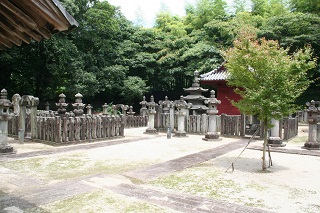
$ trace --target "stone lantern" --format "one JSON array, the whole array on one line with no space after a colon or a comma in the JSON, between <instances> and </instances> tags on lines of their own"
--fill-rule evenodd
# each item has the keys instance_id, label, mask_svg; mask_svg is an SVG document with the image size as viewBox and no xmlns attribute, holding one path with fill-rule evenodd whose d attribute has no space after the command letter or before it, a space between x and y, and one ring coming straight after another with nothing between
<instances>
[{"instance_id":1,"label":"stone lantern","mask_svg":"<svg viewBox=\"0 0 320 213\"><path fill-rule=\"evenodd\" d=\"M144 117L147 116L147 112L148 112L147 106L148 102L147 103L146 98L147 97L143 96L143 99L140 103L141 107L140 111L140 115Z\"/></svg>"},{"instance_id":2,"label":"stone lantern","mask_svg":"<svg viewBox=\"0 0 320 213\"><path fill-rule=\"evenodd\" d=\"M12 118L12 113L10 113L10 110L9 110L12 105L12 103L7 98L8 93L7 92L4 88L2 91L1 89L0 100L0 153L12 153L13 151L13 147L8 145L8 141L7 137L8 133L8 120Z\"/></svg>"},{"instance_id":3,"label":"stone lantern","mask_svg":"<svg viewBox=\"0 0 320 213\"><path fill-rule=\"evenodd\" d=\"M57 110L59 115L62 115L66 113L68 105L69 104L65 103L65 99L66 97L63 93L59 95L59 103L56 103L56 105L58 108Z\"/></svg>"},{"instance_id":4,"label":"stone lantern","mask_svg":"<svg viewBox=\"0 0 320 213\"><path fill-rule=\"evenodd\" d=\"M154 102L154 98L152 95L150 98L150 102L147 103L148 108L149 122L148 128L145 133L146 134L157 134L155 127L154 129L155 117L156 112L155 108L157 104Z\"/></svg>"},{"instance_id":5,"label":"stone lantern","mask_svg":"<svg viewBox=\"0 0 320 213\"><path fill-rule=\"evenodd\" d=\"M306 103L307 107L308 105L307 113L308 115L307 120L309 124L309 128L308 141L305 143L303 148L308 149L318 149L320 148L320 144L317 141L317 127L319 110L316 106L316 103L313 99L310 103Z\"/></svg>"},{"instance_id":6,"label":"stone lantern","mask_svg":"<svg viewBox=\"0 0 320 213\"><path fill-rule=\"evenodd\" d=\"M163 101L159 101L159 105L163 106L162 107L162 126L165 128L169 128L170 130L170 132L173 127L173 125L171 125L170 118L170 109L174 107L173 104L173 102L169 100L167 96L165 96L165 100Z\"/></svg>"},{"instance_id":7,"label":"stone lantern","mask_svg":"<svg viewBox=\"0 0 320 213\"><path fill-rule=\"evenodd\" d=\"M74 111L75 116L82 116L84 112L84 110L83 110L85 106L86 105L82 103L82 100L83 96L79 93L78 92L75 96L75 103L72 104L73 108L74 108L73 113Z\"/></svg>"},{"instance_id":8,"label":"stone lantern","mask_svg":"<svg viewBox=\"0 0 320 213\"><path fill-rule=\"evenodd\" d=\"M133 110L133 106L131 106L130 105L129 110L127 113L128 116L134 116L135 112Z\"/></svg>"},{"instance_id":9,"label":"stone lantern","mask_svg":"<svg viewBox=\"0 0 320 213\"><path fill-rule=\"evenodd\" d=\"M183 96L180 96L180 100L175 101L174 103L177 110L176 114L178 118L178 130L176 131L174 136L179 137L186 137L185 124L185 118L186 114L185 109L189 108L193 105L190 103L189 104L185 101Z\"/></svg>"},{"instance_id":10,"label":"stone lantern","mask_svg":"<svg viewBox=\"0 0 320 213\"><path fill-rule=\"evenodd\" d=\"M208 108L207 112L209 119L208 131L203 139L203 140L208 141L215 140L219 138L219 135L216 130L217 130L217 116L218 112L217 107L221 102L221 101L216 99L215 96L215 92L216 91L212 90L210 92L210 98L204 101L205 104L208 104Z\"/></svg>"}]
</instances>

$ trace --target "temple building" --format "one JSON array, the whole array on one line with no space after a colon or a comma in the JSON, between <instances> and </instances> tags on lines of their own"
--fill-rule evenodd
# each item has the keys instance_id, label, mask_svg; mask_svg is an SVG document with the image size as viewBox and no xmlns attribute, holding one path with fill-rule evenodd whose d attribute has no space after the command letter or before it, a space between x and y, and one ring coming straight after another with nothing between
<instances>
[{"instance_id":1,"label":"temple building","mask_svg":"<svg viewBox=\"0 0 320 213\"><path fill-rule=\"evenodd\" d=\"M228 72L224 65L225 63L224 61L219 67L207 73L200 75L200 80L201 84L205 85L209 85L215 88L216 93L217 95L217 99L221 101L221 103L219 106L219 115L223 114L234 115L240 115L240 111L236 107L232 105L231 100L235 101L239 101L241 99L240 95L236 94L234 91L235 88L227 85Z\"/></svg>"}]
</instances>

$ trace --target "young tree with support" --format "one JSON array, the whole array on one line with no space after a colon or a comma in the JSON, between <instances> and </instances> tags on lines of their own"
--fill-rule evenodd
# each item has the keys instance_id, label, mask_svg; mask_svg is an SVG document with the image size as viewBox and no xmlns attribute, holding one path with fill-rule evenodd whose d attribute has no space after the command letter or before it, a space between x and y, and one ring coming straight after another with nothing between
<instances>
[{"instance_id":1,"label":"young tree with support","mask_svg":"<svg viewBox=\"0 0 320 213\"><path fill-rule=\"evenodd\" d=\"M249 115L257 115L260 121L262 121L264 133L263 153L262 162L262 170L266 170L266 164L267 130L272 127L270 122L272 118L279 119L292 113L296 107L294 106L295 99L301 95L308 87L311 81L308 77L306 72L316 66L316 58L313 58L311 46L307 46L303 49L301 49L290 55L288 49L280 48L278 41L268 40L264 38L258 39L255 34L247 31L244 31L239 34L237 39L233 43L234 46L223 53L227 62L226 66L230 75L228 81L228 85L237 87L235 92L241 95L242 100L232 103L243 113Z\"/></svg>"}]
</instances>

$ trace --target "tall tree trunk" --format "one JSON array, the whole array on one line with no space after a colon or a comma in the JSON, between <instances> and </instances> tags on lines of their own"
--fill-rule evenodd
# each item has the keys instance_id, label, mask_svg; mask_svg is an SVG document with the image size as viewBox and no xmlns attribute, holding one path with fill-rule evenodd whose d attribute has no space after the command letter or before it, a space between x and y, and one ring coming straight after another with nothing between
<instances>
[{"instance_id":1,"label":"tall tree trunk","mask_svg":"<svg viewBox=\"0 0 320 213\"><path fill-rule=\"evenodd\" d=\"M268 124L267 126L268 119L265 119L263 123L264 135L263 151L262 164L262 169L263 171L266 170L267 166L266 168L266 149L268 140L267 136L267 132Z\"/></svg>"}]
</instances>

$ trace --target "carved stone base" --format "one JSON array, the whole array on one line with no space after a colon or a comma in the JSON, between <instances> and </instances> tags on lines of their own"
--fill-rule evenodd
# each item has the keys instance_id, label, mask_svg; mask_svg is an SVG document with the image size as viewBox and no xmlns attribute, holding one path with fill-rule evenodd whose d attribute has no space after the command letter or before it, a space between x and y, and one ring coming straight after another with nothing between
<instances>
[{"instance_id":1,"label":"carved stone base","mask_svg":"<svg viewBox=\"0 0 320 213\"><path fill-rule=\"evenodd\" d=\"M269 137L268 140L268 144L272 147L283 147L287 145L282 143L282 139L279 137Z\"/></svg>"},{"instance_id":2,"label":"carved stone base","mask_svg":"<svg viewBox=\"0 0 320 213\"><path fill-rule=\"evenodd\" d=\"M186 132L182 132L176 131L174 135L174 137L187 137Z\"/></svg>"},{"instance_id":3,"label":"carved stone base","mask_svg":"<svg viewBox=\"0 0 320 213\"><path fill-rule=\"evenodd\" d=\"M146 129L146 133L145 131L144 134L158 134L157 130L153 128L154 129L148 129L150 128Z\"/></svg>"},{"instance_id":4,"label":"carved stone base","mask_svg":"<svg viewBox=\"0 0 320 213\"><path fill-rule=\"evenodd\" d=\"M17 152L12 148L14 147L7 145L0 145L0 154L13 154Z\"/></svg>"},{"instance_id":5,"label":"carved stone base","mask_svg":"<svg viewBox=\"0 0 320 213\"><path fill-rule=\"evenodd\" d=\"M219 138L219 134L217 133L207 133L205 136L206 137L201 139L203 140L208 141L217 141Z\"/></svg>"},{"instance_id":6,"label":"carved stone base","mask_svg":"<svg viewBox=\"0 0 320 213\"><path fill-rule=\"evenodd\" d=\"M316 142L306 142L302 148L304 149L313 150L319 150L320 148L320 143Z\"/></svg>"}]
</instances>

